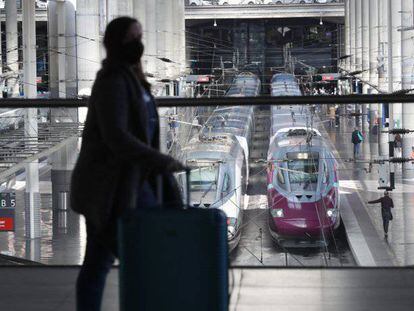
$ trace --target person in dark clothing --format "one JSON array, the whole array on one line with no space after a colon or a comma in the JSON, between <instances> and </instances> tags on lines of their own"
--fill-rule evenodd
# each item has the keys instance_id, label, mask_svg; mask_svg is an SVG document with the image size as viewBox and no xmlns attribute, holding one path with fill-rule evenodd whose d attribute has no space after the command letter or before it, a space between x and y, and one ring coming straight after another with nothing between
<instances>
[{"instance_id":1,"label":"person in dark clothing","mask_svg":"<svg viewBox=\"0 0 414 311\"><path fill-rule=\"evenodd\" d=\"M389 197L389 195L388 191L384 191L384 196L376 200L370 201L367 203L370 204L381 203L381 210L383 222L383 225L385 236L386 239L388 236L388 231L389 221L393 220L393 216L391 210L393 208L394 208L393 200Z\"/></svg>"},{"instance_id":2,"label":"person in dark clothing","mask_svg":"<svg viewBox=\"0 0 414 311\"><path fill-rule=\"evenodd\" d=\"M87 243L84 261L77 280L76 293L78 311L96 311L100 310L106 277L117 254L117 220L125 211L137 208L150 207L157 205L156 190L156 181L161 180L163 189L163 206L181 207L182 201L180 191L172 173L184 169L183 165L171 157L163 154L159 150L159 120L154 100L150 91L150 86L143 73L140 60L143 54L142 27L135 18L121 17L109 22L104 37L104 45L108 55L97 75L89 102L88 113L83 134L80 154L72 175L71 190L71 208L85 216L87 231Z\"/></svg>"},{"instance_id":3,"label":"person in dark clothing","mask_svg":"<svg viewBox=\"0 0 414 311\"><path fill-rule=\"evenodd\" d=\"M396 134L394 140L394 146L396 153L397 151L396 157L401 157L402 155L402 138L400 134Z\"/></svg>"},{"instance_id":4,"label":"person in dark clothing","mask_svg":"<svg viewBox=\"0 0 414 311\"><path fill-rule=\"evenodd\" d=\"M363 136L361 132L360 132L358 128L355 128L352 134L351 140L353 144L353 157L354 161L356 160L360 153L360 144L361 144L363 140Z\"/></svg>"}]
</instances>

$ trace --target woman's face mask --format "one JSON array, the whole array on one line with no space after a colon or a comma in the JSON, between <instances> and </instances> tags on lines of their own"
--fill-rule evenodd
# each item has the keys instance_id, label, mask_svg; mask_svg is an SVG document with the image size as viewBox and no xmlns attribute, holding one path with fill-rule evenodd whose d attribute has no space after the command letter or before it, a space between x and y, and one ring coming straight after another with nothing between
<instances>
[{"instance_id":1,"label":"woman's face mask","mask_svg":"<svg viewBox=\"0 0 414 311\"><path fill-rule=\"evenodd\" d=\"M133 40L123 44L122 51L123 56L124 60L130 64L136 64L140 60L142 56L144 51L144 47L143 43L139 40Z\"/></svg>"}]
</instances>

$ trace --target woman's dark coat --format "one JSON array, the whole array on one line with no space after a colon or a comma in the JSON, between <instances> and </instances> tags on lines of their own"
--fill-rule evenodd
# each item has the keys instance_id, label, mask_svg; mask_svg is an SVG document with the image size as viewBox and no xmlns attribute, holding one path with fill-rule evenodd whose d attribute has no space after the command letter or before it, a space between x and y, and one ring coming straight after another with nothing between
<instances>
[{"instance_id":1,"label":"woman's dark coat","mask_svg":"<svg viewBox=\"0 0 414 311\"><path fill-rule=\"evenodd\" d=\"M137 196L144 179L148 179L154 189L157 174L162 174L164 201L176 206L181 204L180 194L175 180L171 174L166 172L166 165L171 162L171 158L159 152L159 129L158 125L154 135L154 139L150 142L147 134L148 114L139 83L132 70L124 64L104 64L103 68L97 75L89 103L89 108L82 139L82 145L79 157L72 176L71 191L71 207L77 212L83 214L88 222L111 248L116 247L116 218L125 210L135 208L138 200Z\"/></svg>"},{"instance_id":2,"label":"woman's dark coat","mask_svg":"<svg viewBox=\"0 0 414 311\"><path fill-rule=\"evenodd\" d=\"M368 201L369 204L381 203L381 207L382 217L384 219L392 220L393 218L392 214L391 209L394 208L393 200L388 196L384 196L376 200Z\"/></svg>"}]
</instances>

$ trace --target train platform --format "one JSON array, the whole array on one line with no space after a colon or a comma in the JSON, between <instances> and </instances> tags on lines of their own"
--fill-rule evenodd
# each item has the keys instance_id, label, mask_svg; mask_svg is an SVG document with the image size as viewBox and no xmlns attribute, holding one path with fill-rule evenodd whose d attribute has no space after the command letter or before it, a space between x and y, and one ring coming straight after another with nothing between
<instances>
[{"instance_id":1,"label":"train platform","mask_svg":"<svg viewBox=\"0 0 414 311\"><path fill-rule=\"evenodd\" d=\"M361 269L357 268L341 269L300 269L239 268L230 270L230 288L231 294L229 311L265 311L270 310L293 311L305 309L310 311L319 310L357 311L370 310L383 311L387 310L402 311L411 310L414 303L414 270L401 268L377 269ZM71 311L75 309L75 290L74 285L80 267L47 267L0 267L2 278L0 285L0 298L2 310L26 311L29 307L31 311L43 311L48 310ZM102 311L112 311L119 310L118 287L118 268L113 268L108 278L102 306Z\"/></svg>"},{"instance_id":2,"label":"train platform","mask_svg":"<svg viewBox=\"0 0 414 311\"><path fill-rule=\"evenodd\" d=\"M384 190L378 190L378 168L374 164L371 171L369 167L369 161L374 158L378 150L378 140L376 135L372 135L367 131L363 133L366 140L362 143L360 159L355 162L351 161L353 150L351 142L351 134L353 130L353 126L349 120L344 117L340 119L340 127L330 127L328 122L322 122L324 133L332 145L335 156L338 160L340 181L341 205L341 212L351 250L358 265L363 266L376 266L380 267L399 266L414 266L414 190L412 174L414 169L405 168L403 174L402 166L396 166L395 170L396 182L396 189L390 193L395 205L393 211L394 220L390 224L388 239L384 237L381 214L381 208L379 204L367 204L368 201L376 199L383 195Z\"/></svg>"}]
</instances>

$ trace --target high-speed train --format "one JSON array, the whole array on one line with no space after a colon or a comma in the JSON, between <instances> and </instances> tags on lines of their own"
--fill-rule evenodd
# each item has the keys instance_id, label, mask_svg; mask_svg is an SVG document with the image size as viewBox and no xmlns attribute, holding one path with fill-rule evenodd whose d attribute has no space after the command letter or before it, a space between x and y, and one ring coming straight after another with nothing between
<instances>
[{"instance_id":1,"label":"high-speed train","mask_svg":"<svg viewBox=\"0 0 414 311\"><path fill-rule=\"evenodd\" d=\"M234 249L240 240L240 236L244 205L249 173L248 167L249 149L249 144L253 127L253 107L231 106L233 107L217 107L207 119L198 133L194 135L182 149L181 161L191 168L190 181L190 202L193 207L206 208L218 208L225 212L227 216L229 249ZM244 72L237 75L225 96L256 96L260 94L261 83L257 76L248 72ZM178 181L182 186L184 197L188 195L185 191L185 175L178 175Z\"/></svg>"},{"instance_id":2,"label":"high-speed train","mask_svg":"<svg viewBox=\"0 0 414 311\"><path fill-rule=\"evenodd\" d=\"M298 106L285 108L273 106L271 110L271 136L268 154L267 192L269 209L268 224L272 238L281 245L289 247L299 247L326 246L340 224L337 164L329 147L319 131L311 126L311 115L307 108ZM285 96L300 95L300 90L294 75L278 74L273 77L271 83L272 96Z\"/></svg>"},{"instance_id":3,"label":"high-speed train","mask_svg":"<svg viewBox=\"0 0 414 311\"><path fill-rule=\"evenodd\" d=\"M24 115L24 109L19 108L17 109L5 109L1 108L0 111L0 133L5 132L10 130L14 130L18 128L23 125Z\"/></svg>"}]
</instances>

